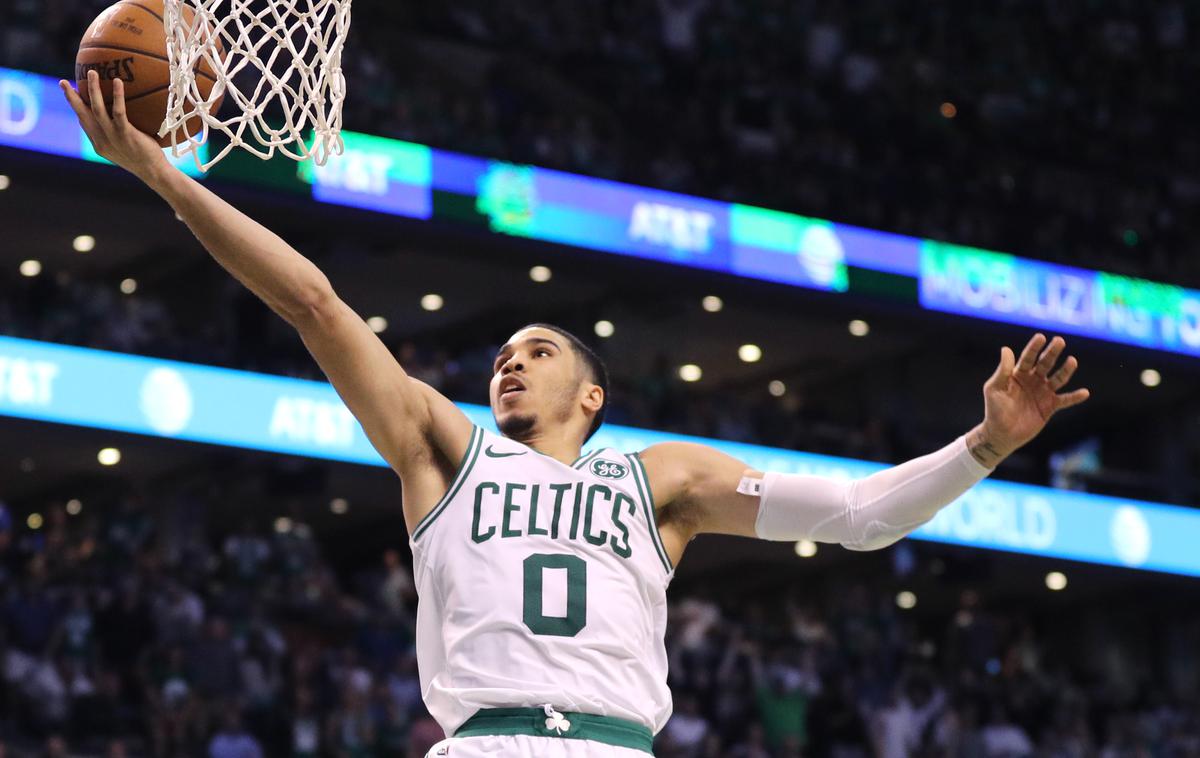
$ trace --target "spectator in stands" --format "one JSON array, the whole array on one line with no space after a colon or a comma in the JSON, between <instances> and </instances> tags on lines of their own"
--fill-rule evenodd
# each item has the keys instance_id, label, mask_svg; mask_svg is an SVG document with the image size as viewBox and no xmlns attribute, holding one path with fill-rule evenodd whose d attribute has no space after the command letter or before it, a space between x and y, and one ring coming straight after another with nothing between
<instances>
[{"instance_id":1,"label":"spectator in stands","mask_svg":"<svg viewBox=\"0 0 1200 758\"><path fill-rule=\"evenodd\" d=\"M292 758L316 758L320 753L322 741L321 719L317 707L313 691L305 687L301 687L294 693L294 701L289 717L290 747Z\"/></svg>"},{"instance_id":2,"label":"spectator in stands","mask_svg":"<svg viewBox=\"0 0 1200 758\"><path fill-rule=\"evenodd\" d=\"M70 758L67 742L61 735L55 734L50 736L46 740L44 754L45 758Z\"/></svg>"},{"instance_id":3,"label":"spectator in stands","mask_svg":"<svg viewBox=\"0 0 1200 758\"><path fill-rule=\"evenodd\" d=\"M357 758L368 755L377 738L377 729L368 706L368 696L365 688L348 683L342 688L340 702L330 715L326 727L326 738L334 753L339 758Z\"/></svg>"},{"instance_id":4,"label":"spectator in stands","mask_svg":"<svg viewBox=\"0 0 1200 758\"><path fill-rule=\"evenodd\" d=\"M766 746L765 733L761 723L754 722L749 725L745 739L732 747L728 754L729 758L772 758Z\"/></svg>"},{"instance_id":5,"label":"spectator in stands","mask_svg":"<svg viewBox=\"0 0 1200 758\"><path fill-rule=\"evenodd\" d=\"M1034 746L1028 735L1022 727L1013 723L1006 710L1002 704L997 703L992 706L991 716L981 732L981 739L985 755L989 758L1024 758L1033 754Z\"/></svg>"},{"instance_id":6,"label":"spectator in stands","mask_svg":"<svg viewBox=\"0 0 1200 758\"><path fill-rule=\"evenodd\" d=\"M659 737L659 746L656 751L666 758L701 758L703 749L710 732L710 726L707 720L701 715L696 697L690 694L686 694L676 702L674 712Z\"/></svg>"},{"instance_id":7,"label":"spectator in stands","mask_svg":"<svg viewBox=\"0 0 1200 758\"><path fill-rule=\"evenodd\" d=\"M809 700L819 689L819 684L790 661L794 651L784 648L777 648L772 652L769 663L765 663L759 644L749 644L744 649L750 670L760 715L764 728L767 743L773 750L785 749L789 746L802 747L806 741L806 712Z\"/></svg>"},{"instance_id":8,"label":"spectator in stands","mask_svg":"<svg viewBox=\"0 0 1200 758\"><path fill-rule=\"evenodd\" d=\"M231 705L226 708L222 718L221 727L213 736L209 743L208 750L209 758L262 758L263 752L260 744L254 736L246 731L241 720L241 715L237 708Z\"/></svg>"},{"instance_id":9,"label":"spectator in stands","mask_svg":"<svg viewBox=\"0 0 1200 758\"><path fill-rule=\"evenodd\" d=\"M226 538L223 551L231 572L230 580L234 583L249 586L259 579L263 567L271 557L269 545L265 539L256 533L251 520L243 520L241 529L236 533L230 535Z\"/></svg>"},{"instance_id":10,"label":"spectator in stands","mask_svg":"<svg viewBox=\"0 0 1200 758\"><path fill-rule=\"evenodd\" d=\"M201 720L199 714L202 704L197 698L187 670L185 655L181 648L173 647L165 651L161 648L149 651L143 663L144 698L149 708L150 735L156 756L173 754L186 749L200 731Z\"/></svg>"},{"instance_id":11,"label":"spectator in stands","mask_svg":"<svg viewBox=\"0 0 1200 758\"><path fill-rule=\"evenodd\" d=\"M213 616L206 622L203 636L190 645L187 652L187 665L188 678L198 696L208 701L224 701L240 694L240 684L239 657L231 638L228 623L223 617Z\"/></svg>"},{"instance_id":12,"label":"spectator in stands","mask_svg":"<svg viewBox=\"0 0 1200 758\"><path fill-rule=\"evenodd\" d=\"M379 599L385 609L394 617L401 618L407 616L415 600L415 589L409 572L403 567L401 556L397 550L387 550L384 554L384 576L379 589Z\"/></svg>"},{"instance_id":13,"label":"spectator in stands","mask_svg":"<svg viewBox=\"0 0 1200 758\"><path fill-rule=\"evenodd\" d=\"M943 710L945 703L945 694L923 677L896 684L889 702L878 710L871 726L875 754L883 758L908 758L917 752L925 739L926 732L936 715Z\"/></svg>"},{"instance_id":14,"label":"spectator in stands","mask_svg":"<svg viewBox=\"0 0 1200 758\"><path fill-rule=\"evenodd\" d=\"M814 699L808 710L808 741L809 752L814 755L826 755L835 758L866 758L870 753L870 741L866 724L856 696L853 678L848 674L843 674L838 679L835 687L824 688L821 694Z\"/></svg>"}]
</instances>

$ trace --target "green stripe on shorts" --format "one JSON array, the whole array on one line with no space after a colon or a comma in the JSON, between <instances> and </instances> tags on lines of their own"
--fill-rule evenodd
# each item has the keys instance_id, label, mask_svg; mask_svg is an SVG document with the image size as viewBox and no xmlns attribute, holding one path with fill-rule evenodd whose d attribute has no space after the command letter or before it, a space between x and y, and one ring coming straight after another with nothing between
<instances>
[{"instance_id":1,"label":"green stripe on shorts","mask_svg":"<svg viewBox=\"0 0 1200 758\"><path fill-rule=\"evenodd\" d=\"M614 746L638 750L652 755L653 736L650 730L642 724L619 718L579 713L565 713L561 714L570 726L564 729L547 728L548 717L542 708L500 708L479 710L455 732L454 737L513 735L523 735L554 738L591 740Z\"/></svg>"}]
</instances>

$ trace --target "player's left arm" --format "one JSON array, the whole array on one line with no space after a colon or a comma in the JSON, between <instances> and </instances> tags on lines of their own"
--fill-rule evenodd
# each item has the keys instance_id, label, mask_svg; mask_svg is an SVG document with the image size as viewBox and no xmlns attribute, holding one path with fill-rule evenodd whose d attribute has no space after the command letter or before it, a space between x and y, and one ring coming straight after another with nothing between
<instances>
[{"instance_id":1,"label":"player's left arm","mask_svg":"<svg viewBox=\"0 0 1200 758\"><path fill-rule=\"evenodd\" d=\"M718 533L783 540L808 539L842 544L851 549L877 549L890 545L924 523L993 470L1006 457L1035 437L1057 411L1082 403L1090 396L1087 389L1059 392L1075 372L1079 362L1071 355L1060 363L1066 341L1035 334L1016 361L1012 350L1004 346L997 369L984 385L985 420L942 449L854 481L757 471L731 456L701 444L677 442L657 444L641 452L659 515L660 529L669 550L677 560L690 538L700 533Z\"/></svg>"}]
</instances>

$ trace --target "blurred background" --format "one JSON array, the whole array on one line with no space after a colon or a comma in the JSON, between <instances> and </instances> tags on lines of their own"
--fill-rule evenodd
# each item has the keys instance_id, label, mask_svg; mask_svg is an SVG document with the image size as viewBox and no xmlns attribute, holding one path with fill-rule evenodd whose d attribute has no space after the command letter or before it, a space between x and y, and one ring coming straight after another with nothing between
<instances>
[{"instance_id":1,"label":"blurred background","mask_svg":"<svg viewBox=\"0 0 1200 758\"><path fill-rule=\"evenodd\" d=\"M640 439L629 427L882 464L899 462L943 446L982 419L981 389L1004 344L1019 349L1036 330L1064 335L1093 399L1056 417L1040 437L1003 464L992 478L1038 488L991 489L928 536L873 553L703 536L689 549L669 592L672 719L656 741L662 758L798 756L1152 758L1200 757L1200 503L1199 282L1200 134L1192 88L1200 72L1198 9L1184 2L1002 2L989 5L698 0L357 3L347 53L346 130L424 147L347 136L348 154L319 170L231 155L203 181L314 260L408 370L457 402L486 405L493 353L523 323L546 320L578 333L608 361L616 439ZM71 77L80 34L106 3L87 0L4 0L0 19L0 336L0 445L0 756L419 756L443 735L422 708L412 645L415 596L397 478L358 453L338 452L341 417L310 400L252 440L237 427L252 385L245 374L213 401L168 389L136 394L147 364L116 353L310 381L323 378L294 333L210 260L166 205L132 178L89 155L52 82ZM839 468L829 460L758 450L788 465ZM197 432L208 401L231 415ZM276 393L317 391L281 379Z\"/></svg>"}]
</instances>

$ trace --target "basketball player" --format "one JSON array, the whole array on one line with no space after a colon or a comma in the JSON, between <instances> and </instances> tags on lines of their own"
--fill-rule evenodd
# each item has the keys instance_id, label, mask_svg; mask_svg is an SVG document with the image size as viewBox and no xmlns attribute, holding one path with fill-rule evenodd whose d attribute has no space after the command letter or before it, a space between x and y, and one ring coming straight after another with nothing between
<instances>
[{"instance_id":1,"label":"basketball player","mask_svg":"<svg viewBox=\"0 0 1200 758\"><path fill-rule=\"evenodd\" d=\"M518 330L496 354L489 399L500 435L475 426L446 397L405 373L379 339L336 294L324 274L285 242L170 165L152 139L127 124L121 80L116 81L111 117L92 72L90 109L65 81L60 85L99 154L135 174L169 203L218 262L293 326L378 450L402 479L404 516L409 530L419 593L418 652L423 699L448 736L429 755L468 758L479 756L644 756L671 713L664 644L667 585L691 538L704 532L777 540L813 539L863 551L882 548L903 537L979 481L1010 453L1037 435L1054 413L1087 400L1087 389L1059 393L1078 367L1073 356L1059 364L1065 341L1034 335L1018 358L1002 347L998 367L984 385L984 420L942 449L853 482L758 471L708 446L679 442L660 443L638 453L581 448L603 421L607 402L607 371L593 352L561 328L538 323Z\"/></svg>"}]
</instances>

